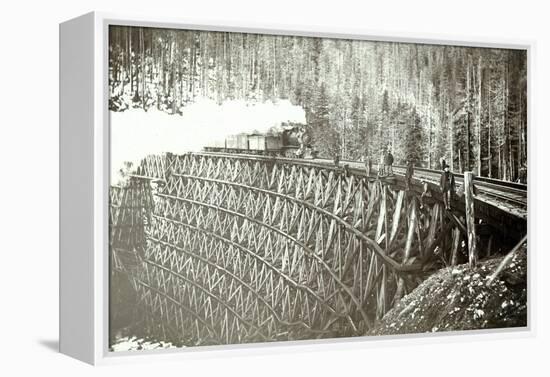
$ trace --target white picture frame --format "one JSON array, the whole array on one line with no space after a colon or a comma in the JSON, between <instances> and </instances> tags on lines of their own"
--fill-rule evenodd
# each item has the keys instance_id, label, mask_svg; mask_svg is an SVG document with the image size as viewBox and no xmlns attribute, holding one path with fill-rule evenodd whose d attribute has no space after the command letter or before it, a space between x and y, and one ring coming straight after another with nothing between
<instances>
[{"instance_id":1,"label":"white picture frame","mask_svg":"<svg viewBox=\"0 0 550 377\"><path fill-rule=\"evenodd\" d=\"M528 328L471 331L439 334L373 337L203 347L150 351L112 353L108 351L108 218L109 154L108 69L108 25L121 25L236 32L244 32L401 42L459 45L463 46L526 49L528 62L528 94L532 95L534 41L505 39L467 38L409 33L392 33L341 28L333 29L299 26L209 21L199 23L170 18L144 17L93 12L60 24L60 352L91 364L110 364L123 362L265 354L274 352L289 353L299 351L377 347L412 343L474 341L481 339L505 339L511 337L530 337L535 334L534 269L529 267L528 284ZM532 140L532 116L528 116L528 139ZM530 247L528 263L532 267L535 257ZM528 101L528 114L532 114L531 101Z\"/></svg>"}]
</instances>

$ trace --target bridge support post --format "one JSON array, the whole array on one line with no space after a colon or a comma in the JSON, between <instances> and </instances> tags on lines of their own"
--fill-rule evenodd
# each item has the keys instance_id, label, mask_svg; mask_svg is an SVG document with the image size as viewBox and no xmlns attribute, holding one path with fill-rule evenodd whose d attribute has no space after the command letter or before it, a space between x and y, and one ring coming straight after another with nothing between
<instances>
[{"instance_id":1,"label":"bridge support post","mask_svg":"<svg viewBox=\"0 0 550 377\"><path fill-rule=\"evenodd\" d=\"M477 251L476 238L475 219L474 206L474 193L473 180L474 176L473 172L464 172L464 191L465 195L466 215L467 230L468 236L468 249L469 263L470 267L475 267L477 262L478 255Z\"/></svg>"}]
</instances>

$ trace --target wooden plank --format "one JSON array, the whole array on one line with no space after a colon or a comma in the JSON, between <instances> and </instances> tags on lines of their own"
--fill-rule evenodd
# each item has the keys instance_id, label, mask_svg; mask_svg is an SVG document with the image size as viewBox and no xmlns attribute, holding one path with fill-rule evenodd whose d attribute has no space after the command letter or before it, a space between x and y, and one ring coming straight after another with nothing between
<instances>
[{"instance_id":1,"label":"wooden plank","mask_svg":"<svg viewBox=\"0 0 550 377\"><path fill-rule=\"evenodd\" d=\"M382 191L380 197L379 213L377 226L375 239L377 240L381 238L382 232L384 228L386 217L386 188L382 186Z\"/></svg>"},{"instance_id":2,"label":"wooden plank","mask_svg":"<svg viewBox=\"0 0 550 377\"><path fill-rule=\"evenodd\" d=\"M382 267L382 279L380 283L380 299L381 299L379 308L380 318L381 318L385 315L387 307L386 299L387 295L387 266L384 264ZM384 227L385 243L385 247L384 251L387 256L389 245L388 228L387 199L388 190L387 186L383 186L382 196L381 201L381 213L383 212Z\"/></svg>"},{"instance_id":3,"label":"wooden plank","mask_svg":"<svg viewBox=\"0 0 550 377\"><path fill-rule=\"evenodd\" d=\"M403 191L399 191L396 202L392 221L392 227L390 235L390 245L394 240L396 235L399 228L402 208L404 199L404 196L405 192Z\"/></svg>"},{"instance_id":4,"label":"wooden plank","mask_svg":"<svg viewBox=\"0 0 550 377\"><path fill-rule=\"evenodd\" d=\"M497 268L489 278L486 283L486 286L490 286L502 271L503 269L507 267L509 263L513 260L513 258L520 249L523 244L527 242L527 235L525 235L519 243L505 256Z\"/></svg>"},{"instance_id":5,"label":"wooden plank","mask_svg":"<svg viewBox=\"0 0 550 377\"><path fill-rule=\"evenodd\" d=\"M465 226L459 218L451 212L447 211L446 212L447 216L453 221L458 228L464 235L466 238L467 236L467 230Z\"/></svg>"},{"instance_id":6,"label":"wooden plank","mask_svg":"<svg viewBox=\"0 0 550 377\"><path fill-rule=\"evenodd\" d=\"M404 251L404 256L403 260L406 261L411 255L411 250L416 228L417 228L417 222L418 220L417 213L416 198L413 197L409 207L408 230L405 248Z\"/></svg>"},{"instance_id":7,"label":"wooden plank","mask_svg":"<svg viewBox=\"0 0 550 377\"><path fill-rule=\"evenodd\" d=\"M458 251L458 248L460 240L460 230L457 228L453 228L452 233L452 242L451 261L451 265L454 266L457 264L458 254L457 256Z\"/></svg>"},{"instance_id":8,"label":"wooden plank","mask_svg":"<svg viewBox=\"0 0 550 377\"><path fill-rule=\"evenodd\" d=\"M468 237L468 248L469 266L472 268L476 266L478 257L476 234L474 201L474 193L473 182L474 176L472 172L464 172L464 186L466 209L466 218Z\"/></svg>"},{"instance_id":9,"label":"wooden plank","mask_svg":"<svg viewBox=\"0 0 550 377\"><path fill-rule=\"evenodd\" d=\"M382 271L381 280L379 283L377 294L377 302L376 315L378 319L382 318L386 312L386 283L385 285L386 279L386 266L382 264L381 269Z\"/></svg>"},{"instance_id":10,"label":"wooden plank","mask_svg":"<svg viewBox=\"0 0 550 377\"><path fill-rule=\"evenodd\" d=\"M493 235L492 233L489 237L487 248L487 251L486 256L489 257L491 256L492 248L493 239Z\"/></svg>"},{"instance_id":11,"label":"wooden plank","mask_svg":"<svg viewBox=\"0 0 550 377\"><path fill-rule=\"evenodd\" d=\"M440 205L439 203L435 203L432 209L430 218L430 222L427 241L426 245L430 246L434 242L436 233L439 216L439 211Z\"/></svg>"},{"instance_id":12,"label":"wooden plank","mask_svg":"<svg viewBox=\"0 0 550 377\"><path fill-rule=\"evenodd\" d=\"M439 234L431 243L426 243L426 249L422 258L425 262L429 261L433 254L435 250L439 245L442 250L444 242L453 223L449 222L441 227Z\"/></svg>"}]
</instances>

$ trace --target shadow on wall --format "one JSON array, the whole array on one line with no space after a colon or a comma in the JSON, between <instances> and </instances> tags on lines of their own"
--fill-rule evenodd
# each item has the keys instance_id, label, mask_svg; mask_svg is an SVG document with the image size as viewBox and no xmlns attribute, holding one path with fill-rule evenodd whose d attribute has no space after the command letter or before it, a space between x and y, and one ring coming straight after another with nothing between
<instances>
[{"instance_id":1,"label":"shadow on wall","mask_svg":"<svg viewBox=\"0 0 550 377\"><path fill-rule=\"evenodd\" d=\"M59 342L56 338L55 340L39 340L38 343L45 348L46 348L51 351L56 352L56 353L59 352Z\"/></svg>"}]
</instances>

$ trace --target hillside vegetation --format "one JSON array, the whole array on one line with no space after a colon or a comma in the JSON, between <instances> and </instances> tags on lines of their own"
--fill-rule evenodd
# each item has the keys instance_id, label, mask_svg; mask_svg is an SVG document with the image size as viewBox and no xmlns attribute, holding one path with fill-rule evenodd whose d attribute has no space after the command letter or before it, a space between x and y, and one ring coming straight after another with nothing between
<instances>
[{"instance_id":1,"label":"hillside vegetation","mask_svg":"<svg viewBox=\"0 0 550 377\"><path fill-rule=\"evenodd\" d=\"M430 277L412 292L401 300L392 310L388 312L369 335L384 335L498 328L527 326L527 249L525 245L514 257L508 265L488 287L487 282L489 277L496 269L503 258L494 258L480 263L476 269L470 269L467 264L443 269Z\"/></svg>"}]
</instances>

